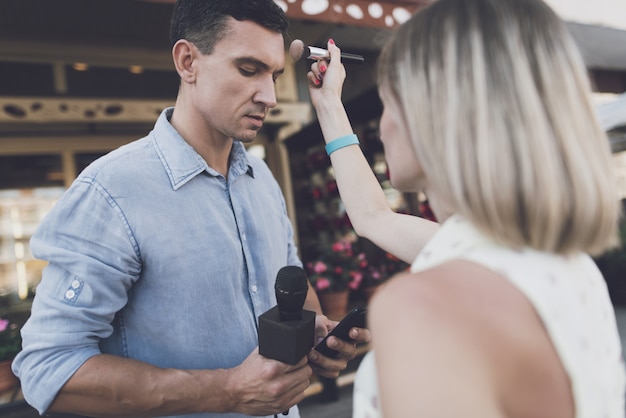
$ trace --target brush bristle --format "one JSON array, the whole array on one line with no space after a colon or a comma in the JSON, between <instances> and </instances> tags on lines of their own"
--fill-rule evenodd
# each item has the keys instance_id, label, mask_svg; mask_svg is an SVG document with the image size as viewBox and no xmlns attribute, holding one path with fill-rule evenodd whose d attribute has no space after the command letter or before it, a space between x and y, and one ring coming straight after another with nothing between
<instances>
[{"instance_id":1,"label":"brush bristle","mask_svg":"<svg viewBox=\"0 0 626 418\"><path fill-rule=\"evenodd\" d=\"M291 44L289 49L289 53L291 57L294 61L296 61L300 60L303 54L304 50L304 42L298 39L295 39Z\"/></svg>"}]
</instances>

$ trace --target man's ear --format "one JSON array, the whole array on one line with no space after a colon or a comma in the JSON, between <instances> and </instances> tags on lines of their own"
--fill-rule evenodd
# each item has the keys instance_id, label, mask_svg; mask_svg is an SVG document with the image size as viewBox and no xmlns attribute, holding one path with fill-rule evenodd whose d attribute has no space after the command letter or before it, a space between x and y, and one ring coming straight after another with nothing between
<instances>
[{"instance_id":1,"label":"man's ear","mask_svg":"<svg viewBox=\"0 0 626 418\"><path fill-rule=\"evenodd\" d=\"M182 82L189 83L195 82L196 74L196 69L194 65L195 57L199 52L195 46L187 40L181 39L176 42L172 49L173 62Z\"/></svg>"}]
</instances>

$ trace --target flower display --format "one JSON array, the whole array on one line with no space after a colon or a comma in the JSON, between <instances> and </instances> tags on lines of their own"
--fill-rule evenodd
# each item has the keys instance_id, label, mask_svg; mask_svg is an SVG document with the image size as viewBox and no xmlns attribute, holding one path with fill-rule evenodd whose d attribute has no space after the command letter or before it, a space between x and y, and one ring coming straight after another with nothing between
<instances>
[{"instance_id":1,"label":"flower display","mask_svg":"<svg viewBox=\"0 0 626 418\"><path fill-rule=\"evenodd\" d=\"M22 342L19 328L16 323L11 323L8 319L0 318L0 361L11 359L21 350L21 344Z\"/></svg>"},{"instance_id":2,"label":"flower display","mask_svg":"<svg viewBox=\"0 0 626 418\"><path fill-rule=\"evenodd\" d=\"M359 255L355 254L354 241L351 237L345 237L331 244L330 248L325 249L316 260L305 263L310 282L318 293L327 292L335 292L348 289L355 290L360 286L363 276L362 270L359 266Z\"/></svg>"},{"instance_id":3,"label":"flower display","mask_svg":"<svg viewBox=\"0 0 626 418\"><path fill-rule=\"evenodd\" d=\"M335 242L323 251L318 258L305 264L309 279L318 293L331 292L346 290L356 290L363 287L374 286L380 284L395 274L408 269L409 265L391 254L377 247L369 241L350 234Z\"/></svg>"},{"instance_id":4,"label":"flower display","mask_svg":"<svg viewBox=\"0 0 626 418\"><path fill-rule=\"evenodd\" d=\"M363 281L362 285L365 287L370 286L377 286L389 278L398 273L409 269L409 265L391 254L380 249L374 256L370 255L370 259L366 260L366 264L363 266L364 272Z\"/></svg>"}]
</instances>

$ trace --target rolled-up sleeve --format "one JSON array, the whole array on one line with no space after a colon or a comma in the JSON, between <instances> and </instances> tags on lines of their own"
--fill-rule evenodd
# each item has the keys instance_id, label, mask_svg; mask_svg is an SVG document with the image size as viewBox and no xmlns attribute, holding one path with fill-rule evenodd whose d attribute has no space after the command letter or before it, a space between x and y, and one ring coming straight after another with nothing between
<instances>
[{"instance_id":1,"label":"rolled-up sleeve","mask_svg":"<svg viewBox=\"0 0 626 418\"><path fill-rule=\"evenodd\" d=\"M116 313L127 303L129 289L139 276L141 263L139 250L127 221L118 205L105 189L89 179L82 178L76 181L42 222L31 240L31 247L35 257L48 262L36 291L30 318L22 329L23 348L13 363L13 370L20 379L25 400L42 414L47 410L61 388L85 361L99 353L99 341L110 336L113 330L112 323Z\"/></svg>"}]
</instances>

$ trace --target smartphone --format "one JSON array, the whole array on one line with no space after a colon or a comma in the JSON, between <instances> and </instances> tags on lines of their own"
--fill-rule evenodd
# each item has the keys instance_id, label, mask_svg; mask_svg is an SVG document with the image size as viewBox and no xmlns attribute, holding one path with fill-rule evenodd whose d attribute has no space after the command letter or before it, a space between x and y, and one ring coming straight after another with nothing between
<instances>
[{"instance_id":1,"label":"smartphone","mask_svg":"<svg viewBox=\"0 0 626 418\"><path fill-rule=\"evenodd\" d=\"M326 341L330 336L334 336L345 341L350 341L349 332L353 327L361 328L365 328L366 324L367 307L356 307L348 313L326 337L315 346L315 349L328 357L334 357L338 355L338 352L327 346Z\"/></svg>"}]
</instances>

